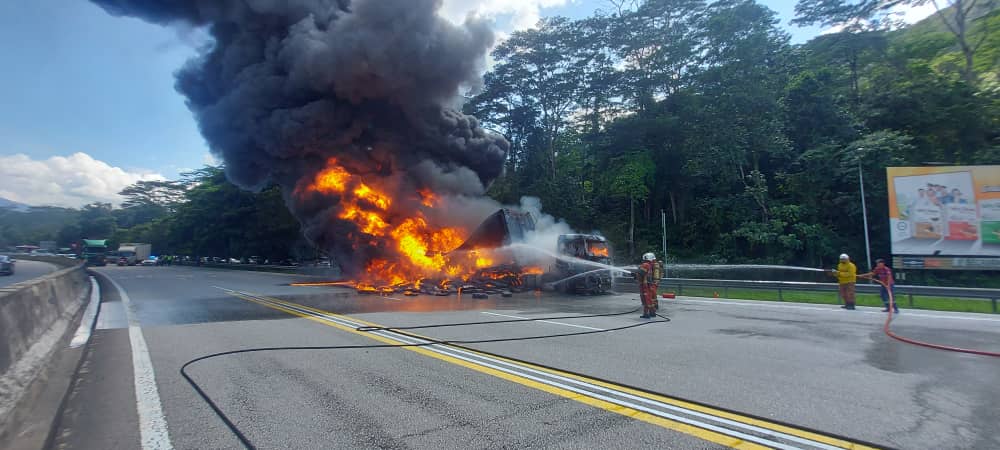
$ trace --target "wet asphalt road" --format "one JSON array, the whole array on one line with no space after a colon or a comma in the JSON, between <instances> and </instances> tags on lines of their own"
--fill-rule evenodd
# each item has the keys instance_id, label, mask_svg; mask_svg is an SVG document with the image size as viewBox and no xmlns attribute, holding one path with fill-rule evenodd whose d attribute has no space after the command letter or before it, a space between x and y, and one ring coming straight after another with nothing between
<instances>
[{"instance_id":1,"label":"wet asphalt road","mask_svg":"<svg viewBox=\"0 0 1000 450\"><path fill-rule=\"evenodd\" d=\"M591 334L535 340L473 344L469 347L733 411L736 423L752 422L748 415L890 447L913 449L1000 448L1000 360L924 349L893 341L880 332L884 315L873 308L851 312L830 306L684 299L661 302L661 311L673 321L610 332L598 331L641 323L638 313L603 317L429 328L411 332L446 340L482 340L584 332ZM609 407L588 397L570 396L458 360L400 348L357 348L336 350L284 350L220 356L192 365L189 373L255 446L262 448L598 448L720 448L748 442L712 440L711 434ZM258 347L347 345L364 346L383 343L323 319L296 317L309 307L392 327L618 313L637 307L636 295L573 297L524 293L508 299L428 298L358 296L349 289L287 286L295 276L179 267L108 267L97 269L124 288L146 343L170 440L175 448L240 448L239 441L177 372L186 361L211 353ZM54 447L79 449L138 448L145 421L139 420L127 315L115 286L103 280L101 313L79 376L63 414ZM904 311L894 325L897 332L920 339L1000 351L1000 316ZM809 446L784 440L790 449Z\"/></svg>"},{"instance_id":2,"label":"wet asphalt road","mask_svg":"<svg viewBox=\"0 0 1000 450\"><path fill-rule=\"evenodd\" d=\"M0 287L6 286L39 277L54 271L58 268L55 265L43 262L23 260L16 260L15 265L15 273L12 275L0 275Z\"/></svg>"}]
</instances>

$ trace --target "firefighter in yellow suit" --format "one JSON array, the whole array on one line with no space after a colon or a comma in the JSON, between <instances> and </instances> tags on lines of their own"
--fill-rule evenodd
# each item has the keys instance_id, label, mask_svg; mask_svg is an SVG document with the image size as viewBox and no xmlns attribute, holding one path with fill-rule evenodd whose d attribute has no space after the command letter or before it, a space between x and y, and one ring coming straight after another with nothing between
<instances>
[{"instance_id":1,"label":"firefighter in yellow suit","mask_svg":"<svg viewBox=\"0 0 1000 450\"><path fill-rule=\"evenodd\" d=\"M850 257L846 253L840 255L839 262L837 269L831 270L831 274L837 278L839 286L840 295L844 302L843 309L851 310L855 310L856 297L855 295L856 291L857 271L855 264L850 261Z\"/></svg>"}]
</instances>

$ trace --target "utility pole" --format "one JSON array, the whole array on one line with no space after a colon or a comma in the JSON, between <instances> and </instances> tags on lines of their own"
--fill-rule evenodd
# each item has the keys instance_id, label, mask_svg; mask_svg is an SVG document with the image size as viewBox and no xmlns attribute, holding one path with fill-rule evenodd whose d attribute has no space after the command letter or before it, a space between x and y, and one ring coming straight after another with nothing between
<instances>
[{"instance_id":1,"label":"utility pole","mask_svg":"<svg viewBox=\"0 0 1000 450\"><path fill-rule=\"evenodd\" d=\"M663 256L663 263L664 275L663 273L664 278L667 278L666 268L667 256L667 245L666 222L666 214L664 209L661 209L662 234Z\"/></svg>"},{"instance_id":2,"label":"utility pole","mask_svg":"<svg viewBox=\"0 0 1000 450\"><path fill-rule=\"evenodd\" d=\"M633 197L630 196L630 233L629 237L630 251L630 258L635 258L635 221L634 206L635 206Z\"/></svg>"},{"instance_id":3,"label":"utility pole","mask_svg":"<svg viewBox=\"0 0 1000 450\"><path fill-rule=\"evenodd\" d=\"M868 270L872 271L872 263L869 236L869 228L868 223L866 203L864 189L863 174L860 157L858 158L858 172L862 206L866 253L868 265ZM865 149L862 148L858 148L859 153Z\"/></svg>"},{"instance_id":4,"label":"utility pole","mask_svg":"<svg viewBox=\"0 0 1000 450\"><path fill-rule=\"evenodd\" d=\"M667 245L666 222L666 215L665 210L661 209L662 234L662 240L663 258L665 262L667 258Z\"/></svg>"}]
</instances>

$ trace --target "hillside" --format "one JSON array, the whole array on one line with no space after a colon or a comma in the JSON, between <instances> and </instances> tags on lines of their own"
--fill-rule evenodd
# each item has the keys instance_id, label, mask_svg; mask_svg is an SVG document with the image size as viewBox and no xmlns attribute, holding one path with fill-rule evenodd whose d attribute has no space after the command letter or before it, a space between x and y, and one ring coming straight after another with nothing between
<instances>
[{"instance_id":1,"label":"hillside","mask_svg":"<svg viewBox=\"0 0 1000 450\"><path fill-rule=\"evenodd\" d=\"M1 197L0 198L0 209L14 210L23 212L28 210L31 206L21 203L17 202Z\"/></svg>"},{"instance_id":2,"label":"hillside","mask_svg":"<svg viewBox=\"0 0 1000 450\"><path fill-rule=\"evenodd\" d=\"M963 57L955 37L937 13L919 22L893 33L889 37L891 48L896 54L904 55L908 58L928 60L937 70L944 72L954 72L963 65ZM976 43L986 35L974 58L975 69L981 78L995 80L1000 69L1000 10L996 9L990 10L982 9L973 13L968 38L969 43ZM954 13L949 9L943 13L950 20Z\"/></svg>"}]
</instances>

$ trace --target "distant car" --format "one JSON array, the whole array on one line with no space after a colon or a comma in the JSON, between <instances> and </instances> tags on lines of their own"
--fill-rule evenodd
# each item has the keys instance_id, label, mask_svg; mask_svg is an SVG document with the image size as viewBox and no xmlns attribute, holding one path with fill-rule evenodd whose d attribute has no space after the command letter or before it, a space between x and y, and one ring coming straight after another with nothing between
<instances>
[{"instance_id":1,"label":"distant car","mask_svg":"<svg viewBox=\"0 0 1000 450\"><path fill-rule=\"evenodd\" d=\"M139 263L143 266L153 266L157 265L157 259L154 257L150 257Z\"/></svg>"},{"instance_id":2,"label":"distant car","mask_svg":"<svg viewBox=\"0 0 1000 450\"><path fill-rule=\"evenodd\" d=\"M0 255L0 274L9 275L13 275L15 272L15 260L5 255Z\"/></svg>"},{"instance_id":3,"label":"distant car","mask_svg":"<svg viewBox=\"0 0 1000 450\"><path fill-rule=\"evenodd\" d=\"M120 257L119 256L117 263L118 266L124 266L128 265L128 258L124 256Z\"/></svg>"}]
</instances>

